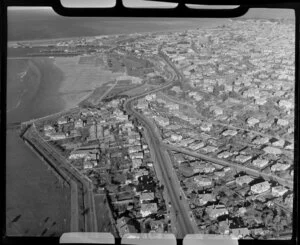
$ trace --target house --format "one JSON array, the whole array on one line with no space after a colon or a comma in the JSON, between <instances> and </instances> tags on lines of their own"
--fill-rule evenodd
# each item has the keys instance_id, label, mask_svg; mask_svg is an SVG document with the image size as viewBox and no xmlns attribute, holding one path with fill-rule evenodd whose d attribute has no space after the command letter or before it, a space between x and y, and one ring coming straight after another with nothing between
<instances>
[{"instance_id":1,"label":"house","mask_svg":"<svg viewBox=\"0 0 300 245\"><path fill-rule=\"evenodd\" d=\"M287 191L288 193L288 189L283 186L279 185L278 186L272 187L271 191L273 196L278 197L283 196Z\"/></svg>"},{"instance_id":2,"label":"house","mask_svg":"<svg viewBox=\"0 0 300 245\"><path fill-rule=\"evenodd\" d=\"M265 144L269 142L269 138L267 137L256 137L252 142L252 143L257 145L261 145Z\"/></svg>"},{"instance_id":3,"label":"house","mask_svg":"<svg viewBox=\"0 0 300 245\"><path fill-rule=\"evenodd\" d=\"M164 221L162 220L150 220L151 233L155 232L156 233L164 233Z\"/></svg>"},{"instance_id":4,"label":"house","mask_svg":"<svg viewBox=\"0 0 300 245\"><path fill-rule=\"evenodd\" d=\"M168 118L166 118L159 116L155 116L154 118L155 120L160 126L165 127L169 125L170 123Z\"/></svg>"},{"instance_id":5,"label":"house","mask_svg":"<svg viewBox=\"0 0 300 245\"><path fill-rule=\"evenodd\" d=\"M143 159L144 157L142 152L138 152L130 154L130 156L132 160L135 159Z\"/></svg>"},{"instance_id":6,"label":"house","mask_svg":"<svg viewBox=\"0 0 300 245\"><path fill-rule=\"evenodd\" d=\"M220 216L227 215L229 213L225 206L226 205L211 205L206 208L206 212L209 216L212 219L216 219Z\"/></svg>"},{"instance_id":7,"label":"house","mask_svg":"<svg viewBox=\"0 0 300 245\"><path fill-rule=\"evenodd\" d=\"M211 153L216 151L217 149L218 151L218 147L207 145L207 146L201 149L203 151L207 153Z\"/></svg>"},{"instance_id":8,"label":"house","mask_svg":"<svg viewBox=\"0 0 300 245\"><path fill-rule=\"evenodd\" d=\"M246 227L242 228L239 228L231 229L231 233L233 237L238 238L238 239L243 238L250 235L250 232L248 228Z\"/></svg>"},{"instance_id":9,"label":"house","mask_svg":"<svg viewBox=\"0 0 300 245\"><path fill-rule=\"evenodd\" d=\"M283 171L288 170L286 169L290 168L291 165L286 163L275 163L275 164L271 166L271 170L272 172Z\"/></svg>"},{"instance_id":10,"label":"house","mask_svg":"<svg viewBox=\"0 0 300 245\"><path fill-rule=\"evenodd\" d=\"M273 146L278 147L283 147L285 144L285 140L281 139L279 140L278 140L272 143Z\"/></svg>"},{"instance_id":11,"label":"house","mask_svg":"<svg viewBox=\"0 0 300 245\"><path fill-rule=\"evenodd\" d=\"M279 155L283 152L279 149L274 147L268 146L263 149L266 153L270 154Z\"/></svg>"},{"instance_id":12,"label":"house","mask_svg":"<svg viewBox=\"0 0 300 245\"><path fill-rule=\"evenodd\" d=\"M134 176L135 180L139 180L137 179L140 178L142 176L147 176L149 174L148 170L143 169L139 169L135 174Z\"/></svg>"},{"instance_id":13,"label":"house","mask_svg":"<svg viewBox=\"0 0 300 245\"><path fill-rule=\"evenodd\" d=\"M263 181L265 182L258 183L252 186L251 187L251 191L255 194L259 194L265 192L269 190L271 186L269 182L267 181Z\"/></svg>"},{"instance_id":14,"label":"house","mask_svg":"<svg viewBox=\"0 0 300 245\"><path fill-rule=\"evenodd\" d=\"M202 142L193 143L189 145L189 148L195 151L201 149L203 146L204 148L205 143L201 141Z\"/></svg>"},{"instance_id":15,"label":"house","mask_svg":"<svg viewBox=\"0 0 300 245\"><path fill-rule=\"evenodd\" d=\"M288 125L289 123L289 121L284 119L278 119L276 123L278 123L276 124L283 127Z\"/></svg>"},{"instance_id":16,"label":"house","mask_svg":"<svg viewBox=\"0 0 300 245\"><path fill-rule=\"evenodd\" d=\"M66 135L63 133L53 133L51 134L47 134L48 138L49 136L51 140L61 140L66 138Z\"/></svg>"},{"instance_id":17,"label":"house","mask_svg":"<svg viewBox=\"0 0 300 245\"><path fill-rule=\"evenodd\" d=\"M253 118L255 117L251 117L247 119L247 122L250 127L254 126L255 124L259 123L259 119Z\"/></svg>"},{"instance_id":18,"label":"house","mask_svg":"<svg viewBox=\"0 0 300 245\"><path fill-rule=\"evenodd\" d=\"M142 192L140 196L140 203L144 203L146 201L150 201L154 200L154 193L152 192L144 192L144 193Z\"/></svg>"},{"instance_id":19,"label":"house","mask_svg":"<svg viewBox=\"0 0 300 245\"><path fill-rule=\"evenodd\" d=\"M200 125L200 129L203 131L210 131L212 126L212 124L210 123L202 123L202 125Z\"/></svg>"},{"instance_id":20,"label":"house","mask_svg":"<svg viewBox=\"0 0 300 245\"><path fill-rule=\"evenodd\" d=\"M264 159L258 158L254 160L253 159L252 164L253 166L261 169L267 166L269 162L267 159Z\"/></svg>"},{"instance_id":21,"label":"house","mask_svg":"<svg viewBox=\"0 0 300 245\"><path fill-rule=\"evenodd\" d=\"M200 175L197 176L193 178L195 179L193 179L196 184L201 187L211 186L212 184L212 180L206 177L203 177Z\"/></svg>"},{"instance_id":22,"label":"house","mask_svg":"<svg viewBox=\"0 0 300 245\"><path fill-rule=\"evenodd\" d=\"M171 140L174 141L181 141L182 139L182 135L172 134L171 136Z\"/></svg>"},{"instance_id":23,"label":"house","mask_svg":"<svg viewBox=\"0 0 300 245\"><path fill-rule=\"evenodd\" d=\"M130 146L128 149L128 153L130 154L138 152L140 152L142 149L140 145L136 145L138 146Z\"/></svg>"},{"instance_id":24,"label":"house","mask_svg":"<svg viewBox=\"0 0 300 245\"><path fill-rule=\"evenodd\" d=\"M74 122L74 128L82 128L83 126L83 120L80 118Z\"/></svg>"},{"instance_id":25,"label":"house","mask_svg":"<svg viewBox=\"0 0 300 245\"><path fill-rule=\"evenodd\" d=\"M66 120L68 119L63 117L59 119L58 118L57 123L59 125L65 124L69 121Z\"/></svg>"},{"instance_id":26,"label":"house","mask_svg":"<svg viewBox=\"0 0 300 245\"><path fill-rule=\"evenodd\" d=\"M132 159L132 167L135 168L139 168L141 166L142 162L142 160L140 159Z\"/></svg>"},{"instance_id":27,"label":"house","mask_svg":"<svg viewBox=\"0 0 300 245\"><path fill-rule=\"evenodd\" d=\"M51 125L44 125L44 131L54 131L54 127Z\"/></svg>"},{"instance_id":28,"label":"house","mask_svg":"<svg viewBox=\"0 0 300 245\"><path fill-rule=\"evenodd\" d=\"M281 100L278 102L278 106L281 107L283 107L288 110L293 109L294 107L294 103L290 102L292 101L285 100Z\"/></svg>"},{"instance_id":29,"label":"house","mask_svg":"<svg viewBox=\"0 0 300 245\"><path fill-rule=\"evenodd\" d=\"M158 207L157 209L157 204L155 203L148 203L146 204L142 203L141 206L140 212L142 216L142 217L146 217L152 214L153 214L157 213Z\"/></svg>"},{"instance_id":30,"label":"house","mask_svg":"<svg viewBox=\"0 0 300 245\"><path fill-rule=\"evenodd\" d=\"M246 184L248 185L252 180L253 182L253 178L248 175L242 175L244 176L237 177L235 181L237 185L244 186L242 185Z\"/></svg>"},{"instance_id":31,"label":"house","mask_svg":"<svg viewBox=\"0 0 300 245\"><path fill-rule=\"evenodd\" d=\"M139 99L138 102L137 107L136 105L137 109L144 110L148 108L148 102L144 99Z\"/></svg>"},{"instance_id":32,"label":"house","mask_svg":"<svg viewBox=\"0 0 300 245\"><path fill-rule=\"evenodd\" d=\"M69 156L69 159L77 159L84 158L89 159L87 158L92 159L98 159L99 153L100 153L99 150L95 149L76 149L78 150L74 150Z\"/></svg>"},{"instance_id":33,"label":"house","mask_svg":"<svg viewBox=\"0 0 300 245\"><path fill-rule=\"evenodd\" d=\"M153 94L149 94L145 96L145 100L150 101L157 99L156 98L156 94L152 93Z\"/></svg>"},{"instance_id":34,"label":"house","mask_svg":"<svg viewBox=\"0 0 300 245\"><path fill-rule=\"evenodd\" d=\"M230 130L226 130L221 134L224 136L234 136L238 133L237 132L236 130L232 130L228 129Z\"/></svg>"},{"instance_id":35,"label":"house","mask_svg":"<svg viewBox=\"0 0 300 245\"><path fill-rule=\"evenodd\" d=\"M231 152L227 151L223 151L216 156L219 158L225 158L225 159L233 155Z\"/></svg>"},{"instance_id":36,"label":"house","mask_svg":"<svg viewBox=\"0 0 300 245\"><path fill-rule=\"evenodd\" d=\"M244 207L240 207L237 212L238 216L243 217L241 216L245 216L244 215L247 211L248 210Z\"/></svg>"},{"instance_id":37,"label":"house","mask_svg":"<svg viewBox=\"0 0 300 245\"><path fill-rule=\"evenodd\" d=\"M245 155L241 154L237 156L236 156L235 160L239 162L244 163L251 159L253 157L250 155Z\"/></svg>"},{"instance_id":38,"label":"house","mask_svg":"<svg viewBox=\"0 0 300 245\"><path fill-rule=\"evenodd\" d=\"M214 195L210 193L206 193L208 194L199 194L198 197L198 204L201 206L205 205L209 202L215 202L216 200Z\"/></svg>"},{"instance_id":39,"label":"house","mask_svg":"<svg viewBox=\"0 0 300 245\"><path fill-rule=\"evenodd\" d=\"M93 163L89 161L85 161L83 164L83 168L86 169L91 169L95 166L94 165Z\"/></svg>"}]
</instances>

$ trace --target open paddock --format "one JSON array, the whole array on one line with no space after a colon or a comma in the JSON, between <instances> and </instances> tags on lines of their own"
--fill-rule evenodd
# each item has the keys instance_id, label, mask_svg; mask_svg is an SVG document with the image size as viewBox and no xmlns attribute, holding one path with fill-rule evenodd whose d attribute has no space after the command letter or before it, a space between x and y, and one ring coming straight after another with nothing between
<instances>
[{"instance_id":1,"label":"open paddock","mask_svg":"<svg viewBox=\"0 0 300 245\"><path fill-rule=\"evenodd\" d=\"M114 80L124 73L114 73L108 70L103 69L102 67L89 64L79 64L81 57L56 57L55 60L55 65L61 69L64 74L64 78L61 85L59 93L65 93L64 99L66 103L66 107L71 107L76 105L83 100L93 92L85 92L88 90L93 90L100 87L105 83ZM87 58L87 59L80 62L90 62L90 60L95 58Z\"/></svg>"}]
</instances>

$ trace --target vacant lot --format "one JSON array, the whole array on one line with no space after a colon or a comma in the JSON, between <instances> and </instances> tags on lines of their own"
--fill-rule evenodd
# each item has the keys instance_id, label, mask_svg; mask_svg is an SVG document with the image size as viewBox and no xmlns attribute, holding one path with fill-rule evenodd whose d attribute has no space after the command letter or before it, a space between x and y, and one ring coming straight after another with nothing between
<instances>
[{"instance_id":1,"label":"vacant lot","mask_svg":"<svg viewBox=\"0 0 300 245\"><path fill-rule=\"evenodd\" d=\"M64 79L60 88L60 93L64 93L63 97L66 102L68 107L76 105L85 98L92 93L91 91L105 83L113 80L117 77L125 74L121 73L112 73L111 71L105 70L101 67L94 64L79 64L79 60L81 63L90 63L95 59L91 57L86 58L80 61L80 57L60 57L55 59L55 65L59 67L63 71L64 75ZM97 62L97 59L94 61Z\"/></svg>"},{"instance_id":2,"label":"vacant lot","mask_svg":"<svg viewBox=\"0 0 300 245\"><path fill-rule=\"evenodd\" d=\"M150 85L146 84L139 86L135 88L131 89L120 94L120 95L124 95L133 96L140 94L153 89L157 87L157 86Z\"/></svg>"},{"instance_id":3,"label":"vacant lot","mask_svg":"<svg viewBox=\"0 0 300 245\"><path fill-rule=\"evenodd\" d=\"M109 209L107 200L105 195L100 194L96 194L94 195L95 201L95 205L97 220L98 232L111 232L115 237L116 235L113 228L113 224L111 223L110 214L110 209Z\"/></svg>"}]
</instances>

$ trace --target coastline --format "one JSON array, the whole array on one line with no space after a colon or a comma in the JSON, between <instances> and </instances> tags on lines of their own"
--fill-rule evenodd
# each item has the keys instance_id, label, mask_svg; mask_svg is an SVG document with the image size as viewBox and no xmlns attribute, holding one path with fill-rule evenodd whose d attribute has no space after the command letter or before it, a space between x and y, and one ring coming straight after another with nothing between
<instances>
[{"instance_id":1,"label":"coastline","mask_svg":"<svg viewBox=\"0 0 300 245\"><path fill-rule=\"evenodd\" d=\"M126 35L143 34L143 35L160 33L176 32L192 30L195 30L199 28L194 27L188 28L190 27L183 27L178 29L166 30L146 31L133 32L123 33L110 34L96 35L73 36L58 38L44 38L34 39L14 40L8 41L8 46L9 48L17 44L17 43L26 44L37 44L42 43L43 45L47 45L52 42L64 41L68 41L74 39L79 39L83 38L88 39L94 39L106 37L112 38L110 37L117 37L121 35ZM217 26L222 25L225 23L214 23L215 24L210 23L210 26L202 26L201 29L206 29L219 27ZM218 19L218 22L220 21L224 21L228 22L232 19L228 19L222 18L223 19Z\"/></svg>"},{"instance_id":2,"label":"coastline","mask_svg":"<svg viewBox=\"0 0 300 245\"><path fill-rule=\"evenodd\" d=\"M63 109L65 105L64 101L60 97L58 93L63 76L62 75L62 71L57 67L52 64L50 58L32 58L28 60L28 71L25 77L23 82L26 86L27 92L23 94L22 101L18 107L14 109L7 112L7 122L26 121L35 118L40 117L54 113ZM15 91L11 91L7 91L8 96L12 95Z\"/></svg>"}]
</instances>

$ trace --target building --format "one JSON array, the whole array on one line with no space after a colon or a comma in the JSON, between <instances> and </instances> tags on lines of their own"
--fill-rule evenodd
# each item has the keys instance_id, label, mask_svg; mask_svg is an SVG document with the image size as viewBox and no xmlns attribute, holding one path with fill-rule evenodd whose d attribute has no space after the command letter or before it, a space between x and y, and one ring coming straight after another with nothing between
<instances>
[{"instance_id":1,"label":"building","mask_svg":"<svg viewBox=\"0 0 300 245\"><path fill-rule=\"evenodd\" d=\"M201 206L205 205L209 202L214 202L216 201L215 196L210 193L206 193L208 194L199 194L198 197L198 204Z\"/></svg>"},{"instance_id":2,"label":"building","mask_svg":"<svg viewBox=\"0 0 300 245\"><path fill-rule=\"evenodd\" d=\"M269 142L269 138L267 137L257 137L251 142L254 144L261 145L265 144Z\"/></svg>"},{"instance_id":3,"label":"building","mask_svg":"<svg viewBox=\"0 0 300 245\"><path fill-rule=\"evenodd\" d=\"M44 131L54 131L54 127L51 125L44 125Z\"/></svg>"},{"instance_id":4,"label":"building","mask_svg":"<svg viewBox=\"0 0 300 245\"><path fill-rule=\"evenodd\" d=\"M290 102L292 101L285 100L281 100L278 102L278 106L281 107L283 107L288 110L290 110L294 108L294 103Z\"/></svg>"},{"instance_id":5,"label":"building","mask_svg":"<svg viewBox=\"0 0 300 245\"><path fill-rule=\"evenodd\" d=\"M171 140L174 141L181 141L182 139L182 135L172 134L171 136Z\"/></svg>"},{"instance_id":6,"label":"building","mask_svg":"<svg viewBox=\"0 0 300 245\"><path fill-rule=\"evenodd\" d=\"M132 159L132 168L139 168L141 166L142 162L142 160L140 159Z\"/></svg>"},{"instance_id":7,"label":"building","mask_svg":"<svg viewBox=\"0 0 300 245\"><path fill-rule=\"evenodd\" d=\"M83 126L83 120L80 118L74 122L74 128L82 128Z\"/></svg>"},{"instance_id":8,"label":"building","mask_svg":"<svg viewBox=\"0 0 300 245\"><path fill-rule=\"evenodd\" d=\"M281 147L282 148L285 144L285 140L281 139L279 140L278 140L272 143L273 146L277 147Z\"/></svg>"},{"instance_id":9,"label":"building","mask_svg":"<svg viewBox=\"0 0 300 245\"><path fill-rule=\"evenodd\" d=\"M94 165L93 163L89 161L85 161L83 164L83 168L86 169L91 169L95 166Z\"/></svg>"},{"instance_id":10,"label":"building","mask_svg":"<svg viewBox=\"0 0 300 245\"><path fill-rule=\"evenodd\" d=\"M48 138L49 136L51 140L61 140L66 138L66 135L63 133L53 133L51 134L47 134Z\"/></svg>"},{"instance_id":11,"label":"building","mask_svg":"<svg viewBox=\"0 0 300 245\"><path fill-rule=\"evenodd\" d=\"M226 130L221 134L224 136L234 136L238 133L237 132L236 130L232 130L228 129L230 130Z\"/></svg>"},{"instance_id":12,"label":"building","mask_svg":"<svg viewBox=\"0 0 300 245\"><path fill-rule=\"evenodd\" d=\"M255 194L260 194L269 190L271 186L269 182L267 181L263 181L265 182L258 183L252 186L251 187L251 191Z\"/></svg>"},{"instance_id":13,"label":"building","mask_svg":"<svg viewBox=\"0 0 300 245\"><path fill-rule=\"evenodd\" d=\"M59 119L58 118L57 123L59 125L66 124L68 122L66 118L63 117Z\"/></svg>"},{"instance_id":14,"label":"building","mask_svg":"<svg viewBox=\"0 0 300 245\"><path fill-rule=\"evenodd\" d=\"M138 102L137 107L136 105L137 109L144 110L148 108L148 102L144 99L139 99Z\"/></svg>"},{"instance_id":15,"label":"building","mask_svg":"<svg viewBox=\"0 0 300 245\"><path fill-rule=\"evenodd\" d=\"M143 191L140 195L140 203L144 203L146 201L150 201L154 200L154 193L152 192L144 192L143 194Z\"/></svg>"},{"instance_id":16,"label":"building","mask_svg":"<svg viewBox=\"0 0 300 245\"><path fill-rule=\"evenodd\" d=\"M160 126L165 127L169 125L170 123L168 118L166 118L159 116L155 116L154 118L155 120Z\"/></svg>"},{"instance_id":17,"label":"building","mask_svg":"<svg viewBox=\"0 0 300 245\"><path fill-rule=\"evenodd\" d=\"M233 155L232 154L232 153L228 151L224 151L220 153L216 156L219 158L225 158L225 159Z\"/></svg>"},{"instance_id":18,"label":"building","mask_svg":"<svg viewBox=\"0 0 300 245\"><path fill-rule=\"evenodd\" d=\"M263 149L266 153L270 154L279 155L283 152L279 149L274 147L268 146Z\"/></svg>"},{"instance_id":19,"label":"building","mask_svg":"<svg viewBox=\"0 0 300 245\"><path fill-rule=\"evenodd\" d=\"M233 237L238 238L238 239L243 238L250 235L250 232L248 228L246 227L242 228L239 228L231 229L231 233Z\"/></svg>"},{"instance_id":20,"label":"building","mask_svg":"<svg viewBox=\"0 0 300 245\"><path fill-rule=\"evenodd\" d=\"M158 213L157 212L157 204L155 203L148 203L146 204L142 203L141 206L140 212L142 216L142 217L146 217L152 214Z\"/></svg>"},{"instance_id":21,"label":"building","mask_svg":"<svg viewBox=\"0 0 300 245\"><path fill-rule=\"evenodd\" d=\"M226 205L211 205L213 206L208 206L206 209L206 213L208 214L211 219L217 219L219 216L228 215L229 212L228 211L225 206Z\"/></svg>"},{"instance_id":22,"label":"building","mask_svg":"<svg viewBox=\"0 0 300 245\"><path fill-rule=\"evenodd\" d=\"M288 125L289 123L289 121L284 119L278 119L276 123L278 123L276 124L283 127Z\"/></svg>"},{"instance_id":23,"label":"building","mask_svg":"<svg viewBox=\"0 0 300 245\"><path fill-rule=\"evenodd\" d=\"M140 145L136 145L138 146L130 146L128 149L128 153L130 154L138 152L140 152L142 149Z\"/></svg>"},{"instance_id":24,"label":"building","mask_svg":"<svg viewBox=\"0 0 300 245\"><path fill-rule=\"evenodd\" d=\"M211 153L217 151L218 149L218 147L207 145L207 146L201 149L203 151L207 153Z\"/></svg>"},{"instance_id":25,"label":"building","mask_svg":"<svg viewBox=\"0 0 300 245\"><path fill-rule=\"evenodd\" d=\"M147 176L149 174L148 170L142 169L138 169L138 170L135 174L134 178L136 179L134 180L138 180L139 177L143 176Z\"/></svg>"},{"instance_id":26,"label":"building","mask_svg":"<svg viewBox=\"0 0 300 245\"><path fill-rule=\"evenodd\" d=\"M204 177L201 176L201 175L197 175L199 176L194 177L194 181L198 186L203 187L211 186L212 184L212 180L208 178Z\"/></svg>"},{"instance_id":27,"label":"building","mask_svg":"<svg viewBox=\"0 0 300 245\"><path fill-rule=\"evenodd\" d=\"M253 166L261 169L267 166L269 162L267 159L263 159L259 158L254 160L253 159L252 164Z\"/></svg>"},{"instance_id":28,"label":"building","mask_svg":"<svg viewBox=\"0 0 300 245\"><path fill-rule=\"evenodd\" d=\"M96 134L96 129L97 131L96 126L95 124L92 124L89 129L89 139L91 140L95 140L97 135Z\"/></svg>"},{"instance_id":29,"label":"building","mask_svg":"<svg viewBox=\"0 0 300 245\"><path fill-rule=\"evenodd\" d=\"M253 179L253 178L248 175L242 175L244 176L237 177L235 181L237 185L243 186L244 184L248 184L247 185L254 180Z\"/></svg>"},{"instance_id":30,"label":"building","mask_svg":"<svg viewBox=\"0 0 300 245\"><path fill-rule=\"evenodd\" d=\"M284 171L288 169L288 167L289 169L291 165L286 163L275 163L275 164L271 166L271 171L275 172L280 171Z\"/></svg>"},{"instance_id":31,"label":"building","mask_svg":"<svg viewBox=\"0 0 300 245\"><path fill-rule=\"evenodd\" d=\"M278 197L282 196L289 191L288 190L288 189L283 186L279 185L278 186L272 187L271 191L273 196Z\"/></svg>"},{"instance_id":32,"label":"building","mask_svg":"<svg viewBox=\"0 0 300 245\"><path fill-rule=\"evenodd\" d=\"M143 159L144 157L142 152L138 152L130 154L130 158L133 160L134 159Z\"/></svg>"},{"instance_id":33,"label":"building","mask_svg":"<svg viewBox=\"0 0 300 245\"><path fill-rule=\"evenodd\" d=\"M253 118L255 117L251 117L247 119L247 122L250 127L254 126L255 124L259 123L259 119Z\"/></svg>"},{"instance_id":34,"label":"building","mask_svg":"<svg viewBox=\"0 0 300 245\"><path fill-rule=\"evenodd\" d=\"M210 123L202 123L200 126L200 128L201 130L207 132L205 131L210 131L212 126L212 124Z\"/></svg>"},{"instance_id":35,"label":"building","mask_svg":"<svg viewBox=\"0 0 300 245\"><path fill-rule=\"evenodd\" d=\"M235 160L239 162L244 163L251 159L253 157L250 155L245 155L239 154L241 155L236 156Z\"/></svg>"}]
</instances>

